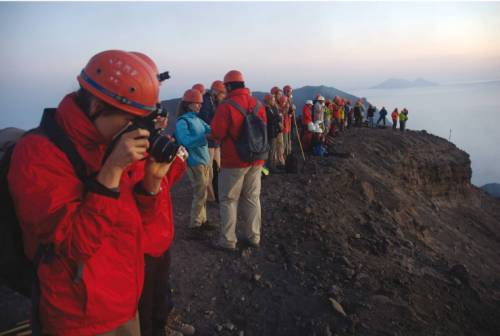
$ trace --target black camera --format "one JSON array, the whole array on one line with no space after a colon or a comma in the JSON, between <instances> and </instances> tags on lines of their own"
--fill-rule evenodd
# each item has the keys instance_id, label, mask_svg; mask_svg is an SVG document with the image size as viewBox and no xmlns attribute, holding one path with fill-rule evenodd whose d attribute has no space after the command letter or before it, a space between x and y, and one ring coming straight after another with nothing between
<instances>
[{"instance_id":1,"label":"black camera","mask_svg":"<svg viewBox=\"0 0 500 336\"><path fill-rule=\"evenodd\" d=\"M131 125L118 135L113 142L108 151L111 152L115 144L123 134L139 129L143 129L148 130L150 134L148 139L149 143L148 153L153 157L156 162L169 163L173 161L177 153L180 146L173 137L163 134L161 129L155 127L155 120L159 117L166 117L167 113L162 109L160 104L157 105L157 110L149 114L148 116L134 119Z\"/></svg>"}]
</instances>

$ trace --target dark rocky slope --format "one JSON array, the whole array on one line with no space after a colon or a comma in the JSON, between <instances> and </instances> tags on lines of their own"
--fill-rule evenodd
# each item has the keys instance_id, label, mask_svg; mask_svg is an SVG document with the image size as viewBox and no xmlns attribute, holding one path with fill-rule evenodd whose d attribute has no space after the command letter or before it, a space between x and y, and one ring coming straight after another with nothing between
<instances>
[{"instance_id":1,"label":"dark rocky slope","mask_svg":"<svg viewBox=\"0 0 500 336\"><path fill-rule=\"evenodd\" d=\"M173 292L178 310L198 328L198 335L497 335L500 328L500 202L470 184L471 172L469 156L445 140L423 132L394 132L390 130L354 129L342 134L331 149L336 155L325 158L309 158L301 173L272 175L263 180L262 201L262 245L260 249L239 248L237 254L218 251L210 248L209 236L194 241L187 233L191 195L189 183L185 177L172 191L175 211L176 238L172 247L173 261L172 272ZM26 306L19 298L1 290L2 318ZM209 207L209 219L218 223L218 207L213 203Z\"/></svg>"},{"instance_id":2,"label":"dark rocky slope","mask_svg":"<svg viewBox=\"0 0 500 336\"><path fill-rule=\"evenodd\" d=\"M197 325L203 335L276 335L497 335L500 327L500 203L470 184L471 173L469 156L445 140L423 132L408 132L404 134L390 130L355 129L339 137L332 150L349 157L310 158L301 173L270 176L263 181L262 204L263 211L262 246L257 250L243 248L233 255L211 249L207 241L189 240L185 233L189 212L190 190L185 180L173 190L175 200L177 236L173 249L174 261L173 279L178 308ZM210 209L211 220L218 220L217 207Z\"/></svg>"}]
</instances>

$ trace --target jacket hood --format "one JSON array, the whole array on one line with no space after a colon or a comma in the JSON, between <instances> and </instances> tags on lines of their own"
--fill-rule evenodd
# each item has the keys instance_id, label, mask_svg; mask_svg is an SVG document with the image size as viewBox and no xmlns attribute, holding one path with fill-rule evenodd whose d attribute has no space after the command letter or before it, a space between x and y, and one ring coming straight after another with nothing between
<instances>
[{"instance_id":1,"label":"jacket hood","mask_svg":"<svg viewBox=\"0 0 500 336\"><path fill-rule=\"evenodd\" d=\"M56 116L56 121L73 143L77 144L77 148L80 154L89 167L91 173L100 169L102 159L108 145L105 139L98 130L94 124L75 102L75 92L63 98L57 109Z\"/></svg>"},{"instance_id":2,"label":"jacket hood","mask_svg":"<svg viewBox=\"0 0 500 336\"><path fill-rule=\"evenodd\" d=\"M107 143L94 124L75 102L76 93L71 93L63 98L57 109L56 115L56 119L58 123L69 137L75 142L80 144L86 148L94 148Z\"/></svg>"}]
</instances>

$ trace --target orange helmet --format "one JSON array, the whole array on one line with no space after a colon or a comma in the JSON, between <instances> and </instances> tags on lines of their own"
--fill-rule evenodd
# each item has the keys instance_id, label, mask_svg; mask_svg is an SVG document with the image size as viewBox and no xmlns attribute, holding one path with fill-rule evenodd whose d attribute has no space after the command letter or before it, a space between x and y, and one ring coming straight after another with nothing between
<instances>
[{"instance_id":1,"label":"orange helmet","mask_svg":"<svg viewBox=\"0 0 500 336\"><path fill-rule=\"evenodd\" d=\"M200 105L203 101L203 98L201 92L195 89L190 89L186 91L185 92L183 96L182 101L190 103L200 103Z\"/></svg>"},{"instance_id":2,"label":"orange helmet","mask_svg":"<svg viewBox=\"0 0 500 336\"><path fill-rule=\"evenodd\" d=\"M226 92L226 89L223 82L221 80L217 80L213 82L211 86L211 90L214 90L220 92Z\"/></svg>"},{"instance_id":3,"label":"orange helmet","mask_svg":"<svg viewBox=\"0 0 500 336\"><path fill-rule=\"evenodd\" d=\"M289 85L287 85L283 87L283 91L285 95L287 95L291 93L292 91L292 87Z\"/></svg>"},{"instance_id":4,"label":"orange helmet","mask_svg":"<svg viewBox=\"0 0 500 336\"><path fill-rule=\"evenodd\" d=\"M192 85L192 89L198 90L202 95L205 93L205 88L203 84L199 83Z\"/></svg>"},{"instance_id":5,"label":"orange helmet","mask_svg":"<svg viewBox=\"0 0 500 336\"><path fill-rule=\"evenodd\" d=\"M113 106L128 113L139 116L144 116L149 114L157 109L156 105L159 99L159 87L160 83L157 77L157 72L156 65L153 67L154 62L145 60L145 55L141 56L134 52L129 52L117 50L108 50L95 55L90 60L77 78L82 87L96 97Z\"/></svg>"},{"instance_id":6,"label":"orange helmet","mask_svg":"<svg viewBox=\"0 0 500 336\"><path fill-rule=\"evenodd\" d=\"M244 80L243 76L241 72L237 70L230 70L224 77L224 83L237 82L244 82Z\"/></svg>"},{"instance_id":7,"label":"orange helmet","mask_svg":"<svg viewBox=\"0 0 500 336\"><path fill-rule=\"evenodd\" d=\"M264 101L269 104L272 100L274 97L273 95L268 93L268 95L267 93L264 97Z\"/></svg>"},{"instance_id":8,"label":"orange helmet","mask_svg":"<svg viewBox=\"0 0 500 336\"><path fill-rule=\"evenodd\" d=\"M137 56L143 60L145 62L146 62L158 75L159 71L155 62L148 56L140 52L131 52L131 54L133 54Z\"/></svg>"},{"instance_id":9,"label":"orange helmet","mask_svg":"<svg viewBox=\"0 0 500 336\"><path fill-rule=\"evenodd\" d=\"M276 86L275 86L270 90L271 94L276 95L280 90L280 88Z\"/></svg>"}]
</instances>

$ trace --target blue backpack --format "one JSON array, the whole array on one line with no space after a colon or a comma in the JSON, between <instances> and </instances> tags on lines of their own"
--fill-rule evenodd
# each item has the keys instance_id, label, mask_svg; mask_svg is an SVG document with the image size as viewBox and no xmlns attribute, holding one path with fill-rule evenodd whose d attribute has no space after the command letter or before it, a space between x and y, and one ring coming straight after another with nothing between
<instances>
[{"instance_id":1,"label":"blue backpack","mask_svg":"<svg viewBox=\"0 0 500 336\"><path fill-rule=\"evenodd\" d=\"M242 107L232 100L228 99L225 102L237 109L244 116L244 121L242 125L239 138L235 140L236 149L240 158L242 161L251 163L260 160L265 160L268 158L269 146L267 134L267 126L263 120L257 116L259 110L261 106L260 102L258 101L254 108L250 111L245 111Z\"/></svg>"}]
</instances>

